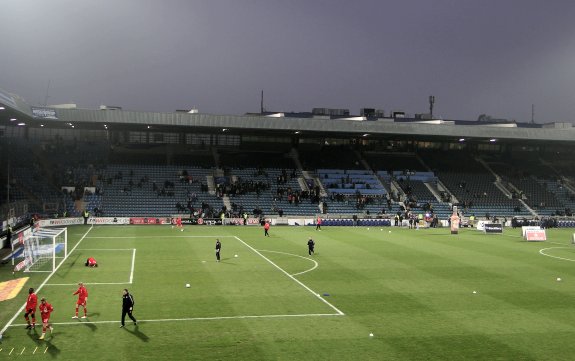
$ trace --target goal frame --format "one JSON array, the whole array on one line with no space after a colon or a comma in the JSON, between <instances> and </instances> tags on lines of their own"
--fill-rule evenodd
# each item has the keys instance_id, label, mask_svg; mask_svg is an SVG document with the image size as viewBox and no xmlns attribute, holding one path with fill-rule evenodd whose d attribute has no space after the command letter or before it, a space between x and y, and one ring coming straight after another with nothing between
<instances>
[{"instance_id":1,"label":"goal frame","mask_svg":"<svg viewBox=\"0 0 575 361\"><path fill-rule=\"evenodd\" d=\"M68 254L68 247L67 228L40 228L27 233L12 242L12 247L13 257L12 262L14 267L14 271L24 270L24 272L54 272L60 263L66 259ZM50 264L50 269L44 270L36 270L31 268L40 261L47 258L52 259L42 264ZM41 244L37 243L39 239L48 239L49 241ZM47 251L40 248L49 248L50 257L46 257ZM22 248L22 256L16 256L16 255L20 248ZM21 261L14 265L16 258L22 258ZM63 249L58 250L59 245L63 245ZM61 253L63 250L63 256Z\"/></svg>"}]
</instances>

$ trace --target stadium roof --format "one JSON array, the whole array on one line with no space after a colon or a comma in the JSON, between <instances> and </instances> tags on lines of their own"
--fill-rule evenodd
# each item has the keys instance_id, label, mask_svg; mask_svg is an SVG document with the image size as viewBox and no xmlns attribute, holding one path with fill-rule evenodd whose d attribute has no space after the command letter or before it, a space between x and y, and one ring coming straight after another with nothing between
<instances>
[{"instance_id":1,"label":"stadium roof","mask_svg":"<svg viewBox=\"0 0 575 361\"><path fill-rule=\"evenodd\" d=\"M575 142L575 130L570 123L554 123L546 125L538 125L509 123L492 123L465 121L431 120L396 118L381 118L372 120L362 117L314 117L283 114L220 115L180 112L167 113L127 111L116 108L96 109L79 109L72 105L66 108L31 106L16 95L0 90L0 126L13 126L23 123L28 126L67 127L72 123L79 129L103 129L105 124L108 130L146 130L152 128L157 131L175 131L216 132L227 131L231 134L274 134L286 136L296 134L300 137L344 137L397 138L454 140L463 138L473 140L532 141Z\"/></svg>"}]
</instances>

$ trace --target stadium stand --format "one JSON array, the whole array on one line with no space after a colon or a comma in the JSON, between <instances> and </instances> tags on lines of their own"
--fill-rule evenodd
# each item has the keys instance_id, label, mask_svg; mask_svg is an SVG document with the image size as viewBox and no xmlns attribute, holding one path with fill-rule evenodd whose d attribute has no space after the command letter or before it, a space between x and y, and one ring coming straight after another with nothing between
<instances>
[{"instance_id":1,"label":"stadium stand","mask_svg":"<svg viewBox=\"0 0 575 361\"><path fill-rule=\"evenodd\" d=\"M474 215L478 217L489 217L505 215L530 216L531 214L522 204L519 200L507 195L496 185L497 179L483 164L476 160L474 155L467 152L453 152L445 153L430 151L421 153L422 160L433 169L438 178L447 188L450 193L455 197L454 201L466 215Z\"/></svg>"},{"instance_id":2,"label":"stadium stand","mask_svg":"<svg viewBox=\"0 0 575 361\"><path fill-rule=\"evenodd\" d=\"M53 216L79 216L85 208L97 216L171 216L175 214L216 217L223 211L227 217L239 216L244 212L253 215L315 216L320 213L339 216L388 217L410 211L418 213L433 211L441 220L450 217L452 204L459 205L463 215L521 217L569 216L575 206L575 194L571 185L573 169L567 157L542 157L538 159L506 158L500 155L453 151L358 151L361 147L345 145L330 146L318 143L301 143L294 151L289 144L246 143L238 147L187 147L150 144L128 144L111 146L108 142L84 142L58 138L48 141L14 140L8 149L2 144L2 149L17 165L12 167L9 183L4 178L0 196L6 200L9 185L11 200L26 200L30 202L30 211Z\"/></svg>"},{"instance_id":3,"label":"stadium stand","mask_svg":"<svg viewBox=\"0 0 575 361\"><path fill-rule=\"evenodd\" d=\"M98 181L98 186L102 191L102 205L100 209L105 216L168 216L180 213L214 216L222 207L221 199L207 192L207 177L213 173L210 169L189 167L183 170L181 166L155 165L132 165L128 166L115 164L108 166L102 175L102 180Z\"/></svg>"}]
</instances>

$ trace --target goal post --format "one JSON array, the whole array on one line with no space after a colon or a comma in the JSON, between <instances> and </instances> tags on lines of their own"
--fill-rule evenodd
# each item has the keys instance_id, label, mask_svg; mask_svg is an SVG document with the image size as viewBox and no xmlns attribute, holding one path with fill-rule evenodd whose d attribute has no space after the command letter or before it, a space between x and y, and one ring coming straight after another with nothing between
<instances>
[{"instance_id":1,"label":"goal post","mask_svg":"<svg viewBox=\"0 0 575 361\"><path fill-rule=\"evenodd\" d=\"M28 233L27 235L16 240L16 246L13 242L13 252L14 258L17 262L14 268L14 271L24 270L26 272L52 272L66 259L68 251L67 246L67 228L47 228L45 229L39 229L33 232Z\"/></svg>"}]
</instances>

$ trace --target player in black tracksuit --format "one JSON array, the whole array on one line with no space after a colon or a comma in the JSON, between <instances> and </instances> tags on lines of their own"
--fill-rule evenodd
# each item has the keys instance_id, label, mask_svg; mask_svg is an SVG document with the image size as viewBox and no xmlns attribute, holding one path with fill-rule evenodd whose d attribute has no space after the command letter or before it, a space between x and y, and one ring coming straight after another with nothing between
<instances>
[{"instance_id":1,"label":"player in black tracksuit","mask_svg":"<svg viewBox=\"0 0 575 361\"><path fill-rule=\"evenodd\" d=\"M133 296L129 293L127 289L124 289L123 292L122 316L121 321L121 328L124 327L125 323L125 318L126 314L129 316L134 323L134 325L137 325L137 322L132 313L134 305L134 301Z\"/></svg>"},{"instance_id":2,"label":"player in black tracksuit","mask_svg":"<svg viewBox=\"0 0 575 361\"><path fill-rule=\"evenodd\" d=\"M216 252L217 263L218 262L220 262L220 258L221 244L218 238L216 242L216 248L215 246Z\"/></svg>"},{"instance_id":3,"label":"player in black tracksuit","mask_svg":"<svg viewBox=\"0 0 575 361\"><path fill-rule=\"evenodd\" d=\"M314 249L315 243L312 238L309 238L308 243L307 241L308 247L308 251L309 255L315 254L314 253Z\"/></svg>"}]
</instances>

